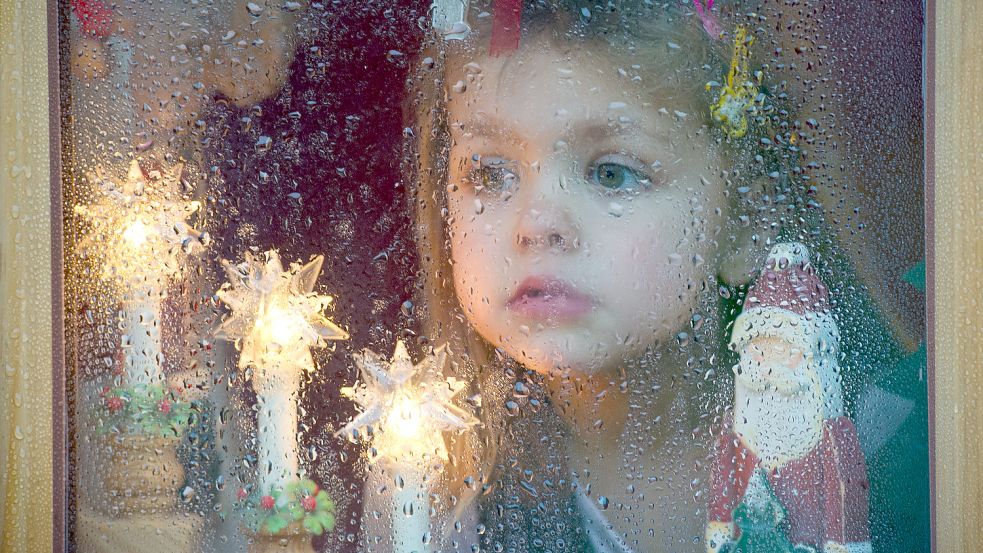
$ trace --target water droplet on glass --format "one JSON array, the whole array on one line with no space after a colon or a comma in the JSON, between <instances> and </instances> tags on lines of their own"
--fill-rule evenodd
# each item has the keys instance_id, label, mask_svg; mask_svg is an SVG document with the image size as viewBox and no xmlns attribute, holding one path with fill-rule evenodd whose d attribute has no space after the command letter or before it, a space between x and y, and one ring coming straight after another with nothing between
<instances>
[{"instance_id":1,"label":"water droplet on glass","mask_svg":"<svg viewBox=\"0 0 983 553\"><path fill-rule=\"evenodd\" d=\"M605 496L599 496L597 500L601 510L606 510L609 506L609 499Z\"/></svg>"}]
</instances>

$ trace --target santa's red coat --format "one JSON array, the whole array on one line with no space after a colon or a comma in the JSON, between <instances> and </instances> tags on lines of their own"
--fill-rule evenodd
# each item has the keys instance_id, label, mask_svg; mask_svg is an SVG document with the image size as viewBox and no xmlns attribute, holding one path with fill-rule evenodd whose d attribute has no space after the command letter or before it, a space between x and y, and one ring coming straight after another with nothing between
<instances>
[{"instance_id":1,"label":"santa's red coat","mask_svg":"<svg viewBox=\"0 0 983 553\"><path fill-rule=\"evenodd\" d=\"M787 511L787 518L783 524L788 538L794 543L821 547L828 541L844 544L869 541L868 512L869 484L865 461L853 423L846 416L824 421L822 439L809 454L768 471L769 484ZM710 485L708 521L731 523L733 511L742 499L750 477L759 464L759 459L733 430L732 422L729 417L716 443Z\"/></svg>"}]
</instances>

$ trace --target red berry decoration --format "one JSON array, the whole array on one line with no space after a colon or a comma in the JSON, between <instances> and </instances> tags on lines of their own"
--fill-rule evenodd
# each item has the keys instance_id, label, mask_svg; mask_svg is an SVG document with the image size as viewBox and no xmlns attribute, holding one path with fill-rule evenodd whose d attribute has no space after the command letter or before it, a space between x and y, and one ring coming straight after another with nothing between
<instances>
[{"instance_id":1,"label":"red berry decoration","mask_svg":"<svg viewBox=\"0 0 983 553\"><path fill-rule=\"evenodd\" d=\"M268 511L273 509L275 505L274 498L270 495L263 495L260 501L261 508Z\"/></svg>"},{"instance_id":2,"label":"red berry decoration","mask_svg":"<svg viewBox=\"0 0 983 553\"><path fill-rule=\"evenodd\" d=\"M106 400L106 405L108 409L111 413L116 413L123 409L124 404L123 400L119 397L111 397Z\"/></svg>"},{"instance_id":3,"label":"red berry decoration","mask_svg":"<svg viewBox=\"0 0 983 553\"><path fill-rule=\"evenodd\" d=\"M159 402L158 407L159 412L166 415L170 413L172 407L170 402L166 399L164 399Z\"/></svg>"},{"instance_id":4,"label":"red berry decoration","mask_svg":"<svg viewBox=\"0 0 983 553\"><path fill-rule=\"evenodd\" d=\"M301 499L301 505L306 512L312 512L316 510L317 506L317 502L315 496L308 496Z\"/></svg>"}]
</instances>

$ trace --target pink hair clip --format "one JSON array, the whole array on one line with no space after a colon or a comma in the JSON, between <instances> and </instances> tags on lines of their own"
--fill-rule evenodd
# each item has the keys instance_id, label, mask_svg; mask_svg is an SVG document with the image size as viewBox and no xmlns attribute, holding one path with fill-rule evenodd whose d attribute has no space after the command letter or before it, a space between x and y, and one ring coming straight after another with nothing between
<instances>
[{"instance_id":1,"label":"pink hair clip","mask_svg":"<svg viewBox=\"0 0 983 553\"><path fill-rule=\"evenodd\" d=\"M702 23L704 29L712 39L718 39L722 31L721 26L711 11L715 0L693 0L696 12Z\"/></svg>"}]
</instances>

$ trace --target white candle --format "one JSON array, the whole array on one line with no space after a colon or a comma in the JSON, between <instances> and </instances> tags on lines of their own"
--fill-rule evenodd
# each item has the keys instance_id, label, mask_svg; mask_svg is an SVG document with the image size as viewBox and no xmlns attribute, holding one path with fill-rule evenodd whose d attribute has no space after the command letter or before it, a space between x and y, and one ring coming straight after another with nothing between
<instances>
[{"instance_id":1,"label":"white candle","mask_svg":"<svg viewBox=\"0 0 983 553\"><path fill-rule=\"evenodd\" d=\"M264 493L269 493L274 489L282 489L298 476L299 458L296 438L298 425L297 415L298 379L283 379L281 374L266 380L261 387L256 385L259 411L257 416L258 458L261 487Z\"/></svg>"},{"instance_id":2,"label":"white candle","mask_svg":"<svg viewBox=\"0 0 983 553\"><path fill-rule=\"evenodd\" d=\"M276 251L270 251L257 258L247 253L246 261L237 265L223 261L230 281L218 292L219 298L232 308L232 314L215 332L219 337L236 341L241 349L239 367L244 370L252 369L252 385L257 394L259 405L257 424L260 486L264 493L280 490L297 477L299 469L297 400L303 372L315 370L310 348L324 345L327 340L348 340L348 333L323 316L323 311L331 301L331 297L314 294L313 289L324 259L320 255L305 265L293 264L285 271Z\"/></svg>"},{"instance_id":3,"label":"white candle","mask_svg":"<svg viewBox=\"0 0 983 553\"><path fill-rule=\"evenodd\" d=\"M430 549L424 542L424 536L430 532L430 487L423 470L418 466L403 463L394 468L395 478L392 502L396 511L396 516L393 526L393 540L396 552L428 553Z\"/></svg>"},{"instance_id":4,"label":"white candle","mask_svg":"<svg viewBox=\"0 0 983 553\"><path fill-rule=\"evenodd\" d=\"M88 219L92 226L91 234L83 240L79 250L97 251L102 260L104 278L121 285L124 296L123 330L127 337L123 344L127 355L125 366L128 386L133 387L164 383L160 316L163 293L169 278L179 272L178 256L184 247L189 251L197 245L208 243L207 233L199 233L185 221L200 209L201 203L173 197L181 168L149 189L137 160L131 160L124 183L117 183L96 172L96 190L102 192L102 198L91 204L75 205L74 212Z\"/></svg>"},{"instance_id":5,"label":"white candle","mask_svg":"<svg viewBox=\"0 0 983 553\"><path fill-rule=\"evenodd\" d=\"M148 268L146 262L141 258L145 256L144 251L153 249L149 241L153 238L151 229L139 219L135 219L123 228L121 236L132 258L128 277L125 281L127 296L123 303L126 338L124 345L127 349L125 369L128 386L133 387L161 384L164 380L162 368L163 362L160 312L164 286ZM140 170L131 165L131 172ZM131 179L137 178L131 175Z\"/></svg>"},{"instance_id":6,"label":"white candle","mask_svg":"<svg viewBox=\"0 0 983 553\"><path fill-rule=\"evenodd\" d=\"M257 319L253 345L261 349L252 377L252 386L256 392L259 410L257 418L259 476L262 491L269 494L275 489L283 490L288 483L298 477L299 459L299 445L297 440L298 418L298 399L301 380L304 371L313 369L313 360L308 347L301 339L304 321L297 314L275 306L267 307L263 317Z\"/></svg>"},{"instance_id":7,"label":"white candle","mask_svg":"<svg viewBox=\"0 0 983 553\"><path fill-rule=\"evenodd\" d=\"M424 474L419 467L409 463L385 459L372 466L366 480L364 502L366 537L371 541L383 535L391 538L392 552L403 553L427 553L431 551L428 544L424 542L424 536L431 531L430 525L429 482L424 480ZM382 515L377 519L369 513L377 512Z\"/></svg>"},{"instance_id":8,"label":"white candle","mask_svg":"<svg viewBox=\"0 0 983 553\"><path fill-rule=\"evenodd\" d=\"M478 422L471 414L453 404L452 397L464 388L464 383L452 378L444 378L443 373L447 358L446 350L440 347L414 366L403 343L399 340L389 361L368 349L355 357L363 379L359 386L342 389L342 393L360 405L364 411L339 432L350 433L372 427L377 431L371 442L378 454L377 462L395 479L384 487L372 482L367 483L366 494L375 494L378 489L384 489L384 509L391 514L391 528L394 551L401 553L419 552L425 553L430 550L423 537L431 531L430 504L431 487L448 456L443 436L443 431L460 431ZM367 502L373 503L381 500L373 495L366 495Z\"/></svg>"},{"instance_id":9,"label":"white candle","mask_svg":"<svg viewBox=\"0 0 983 553\"><path fill-rule=\"evenodd\" d=\"M423 542L423 536L430 531L430 484L434 478L427 471L432 470L434 476L441 469L437 461L445 450L441 433L428 427L419 400L405 396L395 402L382 434L376 436L375 445L380 454L382 465L393 478L393 483L388 487L389 505L395 511L391 526L394 551L401 553L426 553L430 550Z\"/></svg>"},{"instance_id":10,"label":"white candle","mask_svg":"<svg viewBox=\"0 0 983 553\"><path fill-rule=\"evenodd\" d=\"M146 295L142 298L124 302L124 319L127 346L125 368L127 383L130 387L154 385L163 383L164 379L162 368L163 360L160 315L160 299Z\"/></svg>"}]
</instances>

